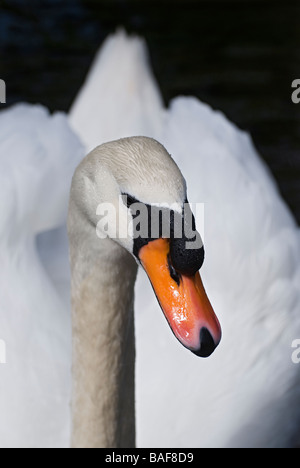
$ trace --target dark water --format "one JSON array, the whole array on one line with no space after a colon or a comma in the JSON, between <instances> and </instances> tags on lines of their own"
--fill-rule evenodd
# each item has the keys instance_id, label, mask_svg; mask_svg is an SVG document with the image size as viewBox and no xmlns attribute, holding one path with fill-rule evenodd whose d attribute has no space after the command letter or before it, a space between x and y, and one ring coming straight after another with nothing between
<instances>
[{"instance_id":1,"label":"dark water","mask_svg":"<svg viewBox=\"0 0 300 468\"><path fill-rule=\"evenodd\" d=\"M152 63L166 103L173 97L180 94L195 95L215 108L220 109L237 125L251 132L258 149L275 175L282 193L300 223L300 130L299 126L300 106L291 102L291 82L300 76L300 2L262 0L210 1L120 1L50 0L28 1L0 1L0 77L6 81L8 105L19 101L40 102L52 109L68 110L76 93L83 81L95 52L106 36L120 25L124 25L129 32L136 32L145 37L149 46Z\"/></svg>"}]
</instances>

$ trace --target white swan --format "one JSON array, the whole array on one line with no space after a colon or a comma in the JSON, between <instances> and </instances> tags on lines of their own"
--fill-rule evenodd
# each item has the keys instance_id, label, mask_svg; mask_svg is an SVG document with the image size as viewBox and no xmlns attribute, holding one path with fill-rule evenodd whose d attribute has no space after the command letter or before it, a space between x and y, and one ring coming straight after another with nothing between
<instances>
[{"instance_id":1,"label":"white swan","mask_svg":"<svg viewBox=\"0 0 300 468\"><path fill-rule=\"evenodd\" d=\"M207 361L200 361L181 350L168 334L145 276L140 275L136 286L137 392L137 438L139 446L172 447L207 446L287 446L295 444L298 437L299 417L300 378L299 369L291 362L291 343L300 333L299 306L300 302L299 231L285 204L281 199L270 173L258 156L248 135L240 131L227 121L222 114L215 112L194 98L179 98L172 101L168 111L163 108L159 92L148 67L144 44L139 39L130 39L120 33L108 40L99 55L70 115L70 122L89 150L101 141L139 134L155 137L166 146L184 173L188 184L190 202L205 202L205 242L207 255L203 275L213 303L223 326L223 340L217 352Z\"/></svg>"},{"instance_id":2,"label":"white swan","mask_svg":"<svg viewBox=\"0 0 300 468\"><path fill-rule=\"evenodd\" d=\"M198 356L209 357L219 344L221 337L220 326L206 294L198 270L202 267L204 256L203 245L199 236L194 237L192 250L187 247L187 229L176 236L170 230L183 225L192 229L193 218L188 219L186 185L181 173L163 146L151 138L141 137L131 137L104 144L98 147L88 155L78 167L73 178L71 191L68 223L72 272L73 378L73 447L135 447L134 364L134 332L132 312L133 294L137 268L134 258L143 266L148 275L160 305L174 334L183 345ZM105 218L102 226L97 215L102 204L105 210L110 209L109 219ZM134 207L138 209L138 231L130 230ZM155 219L167 238L161 238L163 234L155 233L153 227ZM158 202L163 208L164 220L159 222ZM144 218L139 212L146 209Z\"/></svg>"},{"instance_id":3,"label":"white swan","mask_svg":"<svg viewBox=\"0 0 300 468\"><path fill-rule=\"evenodd\" d=\"M172 102L168 111L164 110L159 93L148 66L143 43L137 39L129 39L121 33L108 40L96 62L93 72L71 112L70 121L86 145L86 152L102 142L136 134L153 136L166 145L187 178L190 202L205 201L205 234L206 258L203 275L212 302L222 324L223 340L215 354L206 361L201 361L180 347L168 331L145 275L139 275L136 287L137 389L137 446L189 447L194 446L290 446L296 444L298 435L300 386L299 369L291 360L291 341L300 336L299 311L299 232L268 171L258 157L248 136L239 131L222 116L193 98L179 98ZM36 155L43 155L45 166L55 167L55 176L37 179L40 189L33 198L36 202L34 213L36 221L46 212L38 202L43 193L54 214L52 223L41 228L57 227L62 219L55 214L64 199L67 204L67 192L73 169L83 155L80 145L65 124L56 126L56 139L50 131L52 118L43 119L44 139L41 145L41 133L35 130L43 120L36 118L29 133L29 110L20 121L20 140L11 135L13 115L4 110L1 114L1 171L2 209L1 238L5 247L2 252L1 324L0 338L7 341L7 366L0 365L1 446L68 446L69 425L68 412L69 388L69 320L59 300L66 302L69 292L66 242L60 231L49 232L38 239L39 255L24 244L24 230L14 230L12 213L24 214L24 221L28 225L25 207L20 204L32 184L33 170L43 162L34 163L27 179L25 168L32 166L30 146L39 143ZM63 189L58 202L52 198L58 183ZM8 155L24 162L24 168L9 162ZM40 304L51 313L38 314ZM8 165L14 177L4 177ZM23 251L23 258L15 254L18 245ZM40 267L41 257L49 278ZM54 346L49 337L53 335L58 337ZM66 144L61 153L59 139ZM63 276L64 282L57 279L57 271ZM57 310L61 310L63 325L58 317ZM22 152L25 140L28 151ZM19 239L14 238L11 232L19 234ZM35 351L27 354L36 343ZM15 341L15 330L20 333ZM22 310L24 320L19 322Z\"/></svg>"}]
</instances>

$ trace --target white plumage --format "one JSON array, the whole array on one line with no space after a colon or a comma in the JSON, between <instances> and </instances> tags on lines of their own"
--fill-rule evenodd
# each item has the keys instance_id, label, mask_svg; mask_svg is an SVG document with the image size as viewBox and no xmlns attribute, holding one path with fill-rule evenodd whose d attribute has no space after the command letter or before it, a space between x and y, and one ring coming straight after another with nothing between
<instances>
[{"instance_id":1,"label":"white plumage","mask_svg":"<svg viewBox=\"0 0 300 468\"><path fill-rule=\"evenodd\" d=\"M206 258L203 270L203 277L208 294L222 324L223 340L215 354L207 360L201 360L182 348L170 333L145 275L141 271L136 286L137 392L137 428L138 446L164 447L241 446L289 446L298 443L300 412L300 371L291 359L291 342L300 336L300 266L299 230L282 199L268 170L259 158L248 135L239 130L220 113L214 111L194 98L176 98L165 110L147 61L144 43L137 38L131 39L120 32L108 40L97 57L90 75L70 113L70 123L88 150L106 141L130 135L152 136L162 142L178 164L187 181L189 201L205 204L205 236ZM61 114L51 117L42 108L22 105L0 114L0 146L2 218L0 223L1 249L0 337L7 343L7 365L0 365L0 446L64 446L68 445L69 415L68 404L70 385L70 330L68 300L69 296L67 250L63 229L48 232L64 223L70 180L74 169L83 154L81 144L69 128L66 117ZM36 235L46 231L38 240L38 252L35 247Z\"/></svg>"},{"instance_id":2,"label":"white plumage","mask_svg":"<svg viewBox=\"0 0 300 468\"><path fill-rule=\"evenodd\" d=\"M48 274L44 269L35 243L39 234L62 225L66 217L68 195L72 173L83 153L79 139L71 132L65 115L59 114L52 116L41 106L19 105L0 113L0 178L1 208L0 231L1 240L0 303L0 336L6 345L6 365L0 365L0 446L5 447L67 446L69 435L70 352L70 322L68 302L58 293L67 275L67 252L66 246L62 255L60 244L51 253L49 244L43 236L38 239L43 260L48 258ZM56 230L52 238L63 239L63 230ZM57 290L51 276L61 285Z\"/></svg>"}]
</instances>

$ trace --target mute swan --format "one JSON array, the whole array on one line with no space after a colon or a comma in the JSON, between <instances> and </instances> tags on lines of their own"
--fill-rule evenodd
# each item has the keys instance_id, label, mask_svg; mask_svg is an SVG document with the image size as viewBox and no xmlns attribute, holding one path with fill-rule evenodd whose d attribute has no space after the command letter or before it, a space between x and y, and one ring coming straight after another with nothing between
<instances>
[{"instance_id":1,"label":"mute swan","mask_svg":"<svg viewBox=\"0 0 300 468\"><path fill-rule=\"evenodd\" d=\"M180 349L168 334L159 313L153 313L158 307L144 274L139 274L135 291L137 358L137 446L156 447L245 447L249 446L278 447L292 446L298 443L300 414L300 370L291 362L291 343L300 333L299 307L300 303L299 231L288 209L280 197L270 172L258 156L248 135L234 127L220 112L215 112L194 98L177 98L165 109L147 60L144 42L120 32L107 40L102 48L81 91L70 112L70 123L85 144L87 152L101 142L133 135L144 135L158 139L168 150L185 175L188 184L190 202L205 202L205 242L207 255L203 270L203 277L223 329L223 339L217 352L206 361L201 361Z\"/></svg>"},{"instance_id":2,"label":"mute swan","mask_svg":"<svg viewBox=\"0 0 300 468\"><path fill-rule=\"evenodd\" d=\"M174 334L183 345L200 357L209 357L220 342L221 334L220 326L204 290L198 271L202 267L204 257L203 244L194 237L194 249L187 248L187 231L169 235L167 239L161 237L167 229L189 222L185 215L187 195L185 182L178 168L161 144L152 139L143 137L132 137L101 145L89 154L78 167L73 178L70 199L68 227L70 243L72 278L73 330L73 447L135 447L134 374L134 340L132 311L133 291L136 275L136 265L131 256L141 263L148 275L163 311ZM96 234L98 204L111 204L114 209L107 220L108 230L100 240ZM160 221L161 230L154 235L152 229L157 203L161 205L169 216ZM138 208L139 220L138 231L128 229L134 216L132 210L134 205ZM131 199L140 202L130 204L120 200L121 194L129 194ZM146 205L150 208L141 220L140 211ZM143 235L139 232L144 229L148 232ZM118 225L114 216L118 212ZM194 221L190 218L191 228Z\"/></svg>"},{"instance_id":3,"label":"mute swan","mask_svg":"<svg viewBox=\"0 0 300 468\"><path fill-rule=\"evenodd\" d=\"M64 207L67 203L69 183L75 168L84 155L100 143L132 135L143 135L156 138L169 150L188 182L190 202L205 202L205 236L206 260L202 270L209 296L222 325L223 337L218 349L208 360L201 360L180 347L169 332L145 274L139 272L135 292L137 362L136 367L136 400L137 446L164 447L292 446L299 443L300 368L291 361L291 342L300 336L299 313L299 230L280 196L269 172L259 158L248 135L235 128L224 116L193 98L177 98L165 109L147 60L144 44L138 39L130 39L120 32L108 40L96 60L92 71L69 115L69 121L85 145L84 151L75 135L71 132L63 115L52 118L40 107L24 106L0 112L2 216L1 228L2 250L0 336L7 343L7 365L0 365L0 446L69 446L70 322L67 314L69 293L66 237L62 228L38 236L38 250L34 246L34 237L42 230L61 226ZM23 216L22 229L14 229L14 223ZM47 201L47 215L40 199ZM18 126L13 112L20 113ZM35 204L25 203L28 195ZM28 219L28 209L34 207ZM35 221L31 230L30 218Z\"/></svg>"}]
</instances>

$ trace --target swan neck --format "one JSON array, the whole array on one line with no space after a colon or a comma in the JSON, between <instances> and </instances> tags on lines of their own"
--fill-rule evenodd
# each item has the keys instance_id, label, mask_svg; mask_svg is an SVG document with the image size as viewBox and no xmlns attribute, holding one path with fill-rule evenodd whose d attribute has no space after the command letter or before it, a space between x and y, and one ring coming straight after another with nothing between
<instances>
[{"instance_id":1,"label":"swan neck","mask_svg":"<svg viewBox=\"0 0 300 468\"><path fill-rule=\"evenodd\" d=\"M94 232L84 236L69 229L72 278L72 312L73 348L72 446L88 448L108 447L115 448L135 446L134 379L135 348L134 337L133 300L137 266L134 260L128 252L110 239L96 239Z\"/></svg>"}]
</instances>

